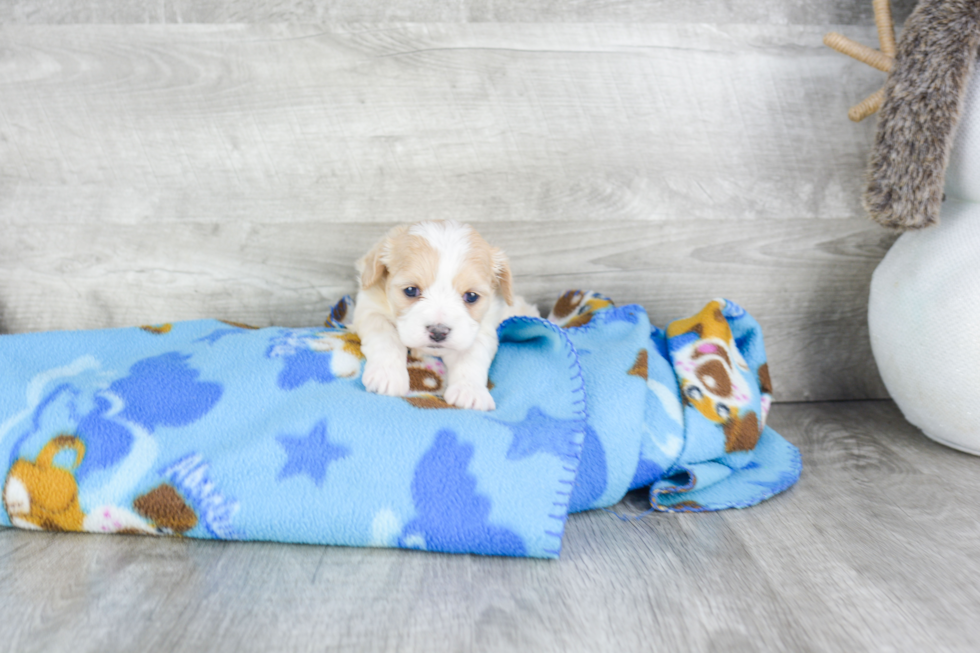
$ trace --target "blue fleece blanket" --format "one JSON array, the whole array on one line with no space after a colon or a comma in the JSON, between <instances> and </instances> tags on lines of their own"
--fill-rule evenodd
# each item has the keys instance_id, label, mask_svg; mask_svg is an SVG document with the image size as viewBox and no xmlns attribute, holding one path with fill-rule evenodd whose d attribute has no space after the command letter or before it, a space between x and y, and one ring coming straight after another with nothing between
<instances>
[{"instance_id":1,"label":"blue fleece blanket","mask_svg":"<svg viewBox=\"0 0 980 653\"><path fill-rule=\"evenodd\" d=\"M573 291L562 296L549 319L513 318L499 327L500 347L489 374L496 410L488 413L451 408L441 397L445 371L438 358L408 359L412 394L399 399L366 393L359 379L363 361L357 337L343 325L351 300L342 299L323 328L256 328L210 320L111 330L0 336L0 471L4 475L2 524L34 529L406 548L519 556L558 557L568 513L615 504L631 489L650 486L651 507L664 511L697 511L749 506L790 487L801 473L799 452L764 423L772 397L759 325L734 303L718 299L691 318L657 330L640 306L617 307L597 293Z\"/></svg>"}]
</instances>

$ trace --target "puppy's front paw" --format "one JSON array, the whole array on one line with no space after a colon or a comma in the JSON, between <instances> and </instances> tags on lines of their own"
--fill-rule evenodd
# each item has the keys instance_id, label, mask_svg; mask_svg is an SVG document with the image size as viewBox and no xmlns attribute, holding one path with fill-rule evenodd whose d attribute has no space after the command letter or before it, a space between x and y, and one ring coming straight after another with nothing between
<instances>
[{"instance_id":1,"label":"puppy's front paw","mask_svg":"<svg viewBox=\"0 0 980 653\"><path fill-rule=\"evenodd\" d=\"M409 391L409 376L405 362L396 364L370 359L366 361L362 377L362 383L369 392L392 396L406 396Z\"/></svg>"},{"instance_id":2,"label":"puppy's front paw","mask_svg":"<svg viewBox=\"0 0 980 653\"><path fill-rule=\"evenodd\" d=\"M449 386L445 392L444 397L445 401L454 406L460 408L486 411L495 410L495 403L490 393L486 388L462 383L457 383Z\"/></svg>"}]
</instances>

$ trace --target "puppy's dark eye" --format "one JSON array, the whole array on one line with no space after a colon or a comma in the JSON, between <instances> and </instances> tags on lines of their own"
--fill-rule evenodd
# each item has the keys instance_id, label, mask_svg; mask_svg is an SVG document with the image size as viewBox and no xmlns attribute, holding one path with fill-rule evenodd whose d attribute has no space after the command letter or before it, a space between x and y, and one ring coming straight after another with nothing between
<instances>
[{"instance_id":1,"label":"puppy's dark eye","mask_svg":"<svg viewBox=\"0 0 980 653\"><path fill-rule=\"evenodd\" d=\"M720 403L716 405L716 411L720 418L727 420L731 413L730 409L724 404Z\"/></svg>"},{"instance_id":2,"label":"puppy's dark eye","mask_svg":"<svg viewBox=\"0 0 980 653\"><path fill-rule=\"evenodd\" d=\"M474 292L466 292L463 296L465 302L469 304L474 304L480 299L480 295Z\"/></svg>"},{"instance_id":3,"label":"puppy's dark eye","mask_svg":"<svg viewBox=\"0 0 980 653\"><path fill-rule=\"evenodd\" d=\"M419 289L415 286L411 286L404 289L404 294L410 298L414 298L418 297L419 293Z\"/></svg>"},{"instance_id":4,"label":"puppy's dark eye","mask_svg":"<svg viewBox=\"0 0 980 653\"><path fill-rule=\"evenodd\" d=\"M699 387L691 385L686 388L685 392L690 399L695 400L699 400L703 397L703 393Z\"/></svg>"}]
</instances>

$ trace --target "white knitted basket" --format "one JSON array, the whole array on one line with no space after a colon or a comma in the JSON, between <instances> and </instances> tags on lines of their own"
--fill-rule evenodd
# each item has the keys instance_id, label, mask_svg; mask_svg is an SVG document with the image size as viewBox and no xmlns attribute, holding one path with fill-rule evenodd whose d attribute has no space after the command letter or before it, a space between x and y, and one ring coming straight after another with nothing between
<instances>
[{"instance_id":1,"label":"white knitted basket","mask_svg":"<svg viewBox=\"0 0 980 653\"><path fill-rule=\"evenodd\" d=\"M938 226L901 235L873 274L869 304L869 327L873 353L886 388L907 419L933 440L980 456L980 86L975 76L969 87L946 175L946 197Z\"/></svg>"}]
</instances>

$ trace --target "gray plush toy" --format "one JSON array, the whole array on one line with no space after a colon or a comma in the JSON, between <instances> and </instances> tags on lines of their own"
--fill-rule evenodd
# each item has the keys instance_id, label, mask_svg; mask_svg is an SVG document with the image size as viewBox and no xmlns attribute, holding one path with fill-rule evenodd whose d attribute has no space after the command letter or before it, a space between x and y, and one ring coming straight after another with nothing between
<instances>
[{"instance_id":1,"label":"gray plush toy","mask_svg":"<svg viewBox=\"0 0 980 653\"><path fill-rule=\"evenodd\" d=\"M868 184L863 201L872 218L884 226L904 230L926 227L938 223L943 194L946 168L980 43L980 0L922 0L908 19L897 45L894 65L885 87L885 97L880 113L868 171Z\"/></svg>"},{"instance_id":2,"label":"gray plush toy","mask_svg":"<svg viewBox=\"0 0 980 653\"><path fill-rule=\"evenodd\" d=\"M907 20L896 47L892 30L888 0L874 0L882 51L873 50L835 33L828 34L824 43L869 64L890 73L884 88L848 113L854 121L862 119L880 107L876 136L869 163L864 204L871 217L884 226L900 230L918 229L938 223L949 156L980 44L980 0L922 0Z\"/></svg>"}]
</instances>

